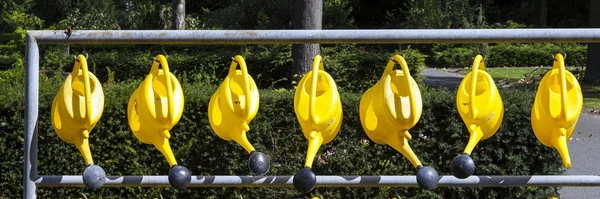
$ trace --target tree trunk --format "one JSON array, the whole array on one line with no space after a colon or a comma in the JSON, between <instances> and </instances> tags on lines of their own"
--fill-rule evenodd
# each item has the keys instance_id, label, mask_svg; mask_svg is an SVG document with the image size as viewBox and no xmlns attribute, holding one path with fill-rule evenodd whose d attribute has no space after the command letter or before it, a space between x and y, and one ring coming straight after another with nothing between
<instances>
[{"instance_id":1,"label":"tree trunk","mask_svg":"<svg viewBox=\"0 0 600 199\"><path fill-rule=\"evenodd\" d=\"M292 23L292 27L295 29L321 29L322 25L322 0L295 0L294 7L294 15ZM298 44L296 45L292 45L292 57L294 61L291 70L291 76L290 78L292 86L296 85L304 74L311 70L312 66L313 58L320 53L319 44Z\"/></svg>"},{"instance_id":2,"label":"tree trunk","mask_svg":"<svg viewBox=\"0 0 600 199\"><path fill-rule=\"evenodd\" d=\"M533 9L536 10L534 18L535 22L535 26L538 28L545 28L547 24L547 6L548 0L534 0Z\"/></svg>"},{"instance_id":3,"label":"tree trunk","mask_svg":"<svg viewBox=\"0 0 600 199\"><path fill-rule=\"evenodd\" d=\"M587 84L598 84L600 79L600 44L596 43L589 43L587 51L587 64L584 76L583 82ZM589 20L589 24L590 28L600 28L600 1L596 0L590 0Z\"/></svg>"},{"instance_id":4,"label":"tree trunk","mask_svg":"<svg viewBox=\"0 0 600 199\"><path fill-rule=\"evenodd\" d=\"M185 0L173 0L172 3L172 21L173 29L178 30L185 30Z\"/></svg>"}]
</instances>

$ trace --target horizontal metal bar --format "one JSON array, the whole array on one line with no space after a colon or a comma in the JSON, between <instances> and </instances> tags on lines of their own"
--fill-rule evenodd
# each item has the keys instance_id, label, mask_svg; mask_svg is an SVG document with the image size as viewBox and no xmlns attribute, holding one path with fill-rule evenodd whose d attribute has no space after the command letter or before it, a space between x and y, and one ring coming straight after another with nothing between
<instances>
[{"instance_id":1,"label":"horizontal metal bar","mask_svg":"<svg viewBox=\"0 0 600 199\"><path fill-rule=\"evenodd\" d=\"M442 176L437 187L520 187L531 186L544 187L567 186L600 186L600 176L592 175L536 175L532 176L474 176L464 179L459 179L452 176ZM189 187L292 187L293 176L210 176L193 176ZM317 176L317 187L418 187L415 176ZM169 187L168 176L108 176L104 187ZM81 176L66 175L64 176L41 176L34 182L41 187L85 187Z\"/></svg>"},{"instance_id":2,"label":"horizontal metal bar","mask_svg":"<svg viewBox=\"0 0 600 199\"><path fill-rule=\"evenodd\" d=\"M292 44L313 43L330 44L353 43L387 44L408 43L536 43L545 42L568 43L600 43L600 29L588 29L579 28L575 29L402 29L320 30L74 30L69 37L63 30L32 30L26 32L35 38L41 44Z\"/></svg>"}]
</instances>

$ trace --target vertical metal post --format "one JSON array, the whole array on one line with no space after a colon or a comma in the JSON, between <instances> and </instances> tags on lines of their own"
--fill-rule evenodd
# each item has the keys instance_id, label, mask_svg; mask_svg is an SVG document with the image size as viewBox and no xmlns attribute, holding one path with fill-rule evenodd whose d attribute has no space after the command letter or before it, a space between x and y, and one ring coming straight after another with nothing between
<instances>
[{"instance_id":1,"label":"vertical metal post","mask_svg":"<svg viewBox=\"0 0 600 199\"><path fill-rule=\"evenodd\" d=\"M25 105L24 148L23 186L24 184L23 194L23 198L30 199L36 198L36 185L34 181L37 176L37 156L38 152L37 133L38 109L39 98L38 94L39 90L39 50L37 42L35 38L28 34L26 38L26 49L25 76L26 74L25 83L26 85L25 90Z\"/></svg>"}]
</instances>

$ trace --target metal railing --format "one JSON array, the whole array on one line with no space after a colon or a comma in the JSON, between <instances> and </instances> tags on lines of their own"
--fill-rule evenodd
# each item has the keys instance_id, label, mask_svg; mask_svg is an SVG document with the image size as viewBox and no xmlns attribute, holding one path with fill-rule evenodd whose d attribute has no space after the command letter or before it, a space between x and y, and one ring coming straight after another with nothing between
<instances>
[{"instance_id":1,"label":"metal railing","mask_svg":"<svg viewBox=\"0 0 600 199\"><path fill-rule=\"evenodd\" d=\"M24 198L36 198L36 187L58 186L71 187L84 187L82 176L40 176L37 171L38 137L37 127L39 102L39 44L296 44L311 43L330 44L353 43L383 44L414 43L539 43L544 42L567 43L600 43L600 29L418 29L406 29L404 30L186 30L182 31L168 30L122 30L118 31L106 30L77 30L68 35L61 31L27 31L26 42L26 58L25 123L24 136L25 140L23 181L24 185ZM458 186L497 187L544 186L600 186L600 176L592 175L561 175L551 176L540 175L536 176L474 176L464 179L458 179L452 176L442 176L439 182L439 187ZM317 187L417 187L416 176L317 176ZM250 187L255 186L292 187L292 176L192 176L191 187ZM138 186L165 187L169 185L167 176L108 176L105 186L110 187Z\"/></svg>"}]
</instances>

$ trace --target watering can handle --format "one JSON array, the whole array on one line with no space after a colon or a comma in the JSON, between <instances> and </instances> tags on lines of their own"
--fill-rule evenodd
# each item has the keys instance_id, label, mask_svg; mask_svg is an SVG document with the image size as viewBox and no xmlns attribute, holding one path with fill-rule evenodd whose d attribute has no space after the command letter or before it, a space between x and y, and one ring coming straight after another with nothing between
<instances>
[{"instance_id":1,"label":"watering can handle","mask_svg":"<svg viewBox=\"0 0 600 199\"><path fill-rule=\"evenodd\" d=\"M167 118L170 122L174 116L174 99L171 78L171 74L169 70L169 67L165 56L162 55L158 55L153 63L151 70L151 73L156 73L156 76L158 76L158 66L162 66L164 77L165 75L167 90L168 110L168 114Z\"/></svg>"},{"instance_id":2,"label":"watering can handle","mask_svg":"<svg viewBox=\"0 0 600 199\"><path fill-rule=\"evenodd\" d=\"M413 95L414 91L413 91L410 72L408 68L407 64L404 58L398 55L395 55L389 60L383 75L382 74L382 78L384 78L386 74L387 74L393 71L393 67L397 64L400 65L401 68L404 74L405 79L406 83L409 87L408 91L409 93L409 101L411 110L416 110L416 105L414 101ZM409 120L410 118L412 121L413 114L410 114Z\"/></svg>"},{"instance_id":3,"label":"watering can handle","mask_svg":"<svg viewBox=\"0 0 600 199\"><path fill-rule=\"evenodd\" d=\"M88 67L86 57L82 55L78 55L76 59L72 73L74 73L78 77L79 73L80 68L82 70L82 74L84 78L84 93L85 105L86 109L87 125L91 125L92 115L91 93L91 92L89 76L88 71Z\"/></svg>"},{"instance_id":4,"label":"watering can handle","mask_svg":"<svg viewBox=\"0 0 600 199\"><path fill-rule=\"evenodd\" d=\"M470 111L473 118L474 118L478 117L476 115L474 103L475 101L476 89L478 73L479 70L485 70L485 63L483 62L483 58L481 55L477 55L474 60L473 62L471 78L472 82L471 83L470 99Z\"/></svg>"},{"instance_id":5,"label":"watering can handle","mask_svg":"<svg viewBox=\"0 0 600 199\"><path fill-rule=\"evenodd\" d=\"M312 86L309 101L309 112L310 116L313 121L317 121L316 115L314 114L315 112L315 102L318 78L318 73L319 69L323 70L324 66L323 65L322 58L320 55L316 55L313 61L312 70Z\"/></svg>"},{"instance_id":6,"label":"watering can handle","mask_svg":"<svg viewBox=\"0 0 600 199\"><path fill-rule=\"evenodd\" d=\"M563 121L567 121L567 99L566 94L567 96L566 83L565 66L563 57L561 54L557 54L554 58L553 70L554 69L558 69L559 71L560 84L561 100L561 106L562 116Z\"/></svg>"},{"instance_id":7,"label":"watering can handle","mask_svg":"<svg viewBox=\"0 0 600 199\"><path fill-rule=\"evenodd\" d=\"M237 67L237 65L239 65L242 72L243 79L244 85L243 91L245 96L245 102L248 104L251 100L250 84L249 80L249 76L247 68L245 61L243 57L239 55L236 55L230 66L229 73L230 74L235 72ZM247 105L245 111L245 115L248 115L250 110ZM233 107L229 107L232 108L233 110Z\"/></svg>"}]
</instances>

